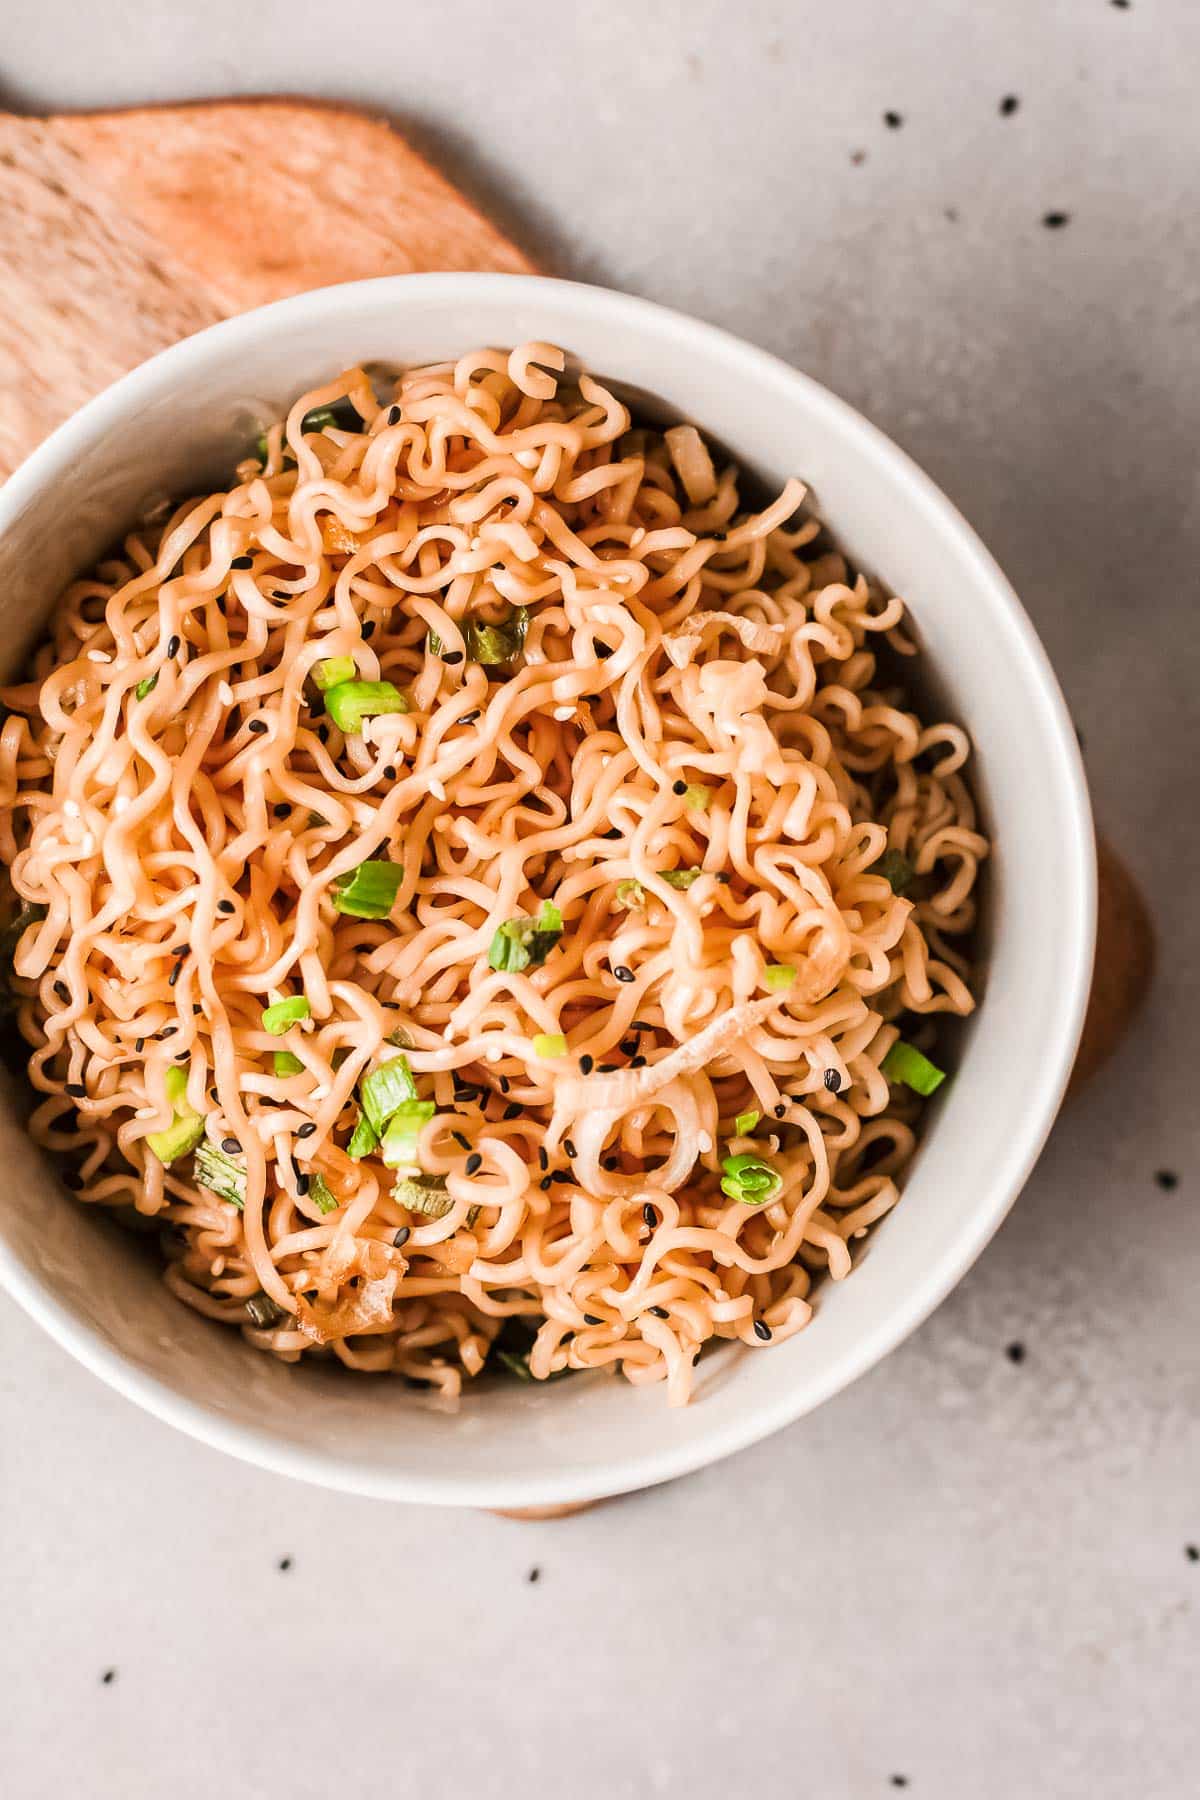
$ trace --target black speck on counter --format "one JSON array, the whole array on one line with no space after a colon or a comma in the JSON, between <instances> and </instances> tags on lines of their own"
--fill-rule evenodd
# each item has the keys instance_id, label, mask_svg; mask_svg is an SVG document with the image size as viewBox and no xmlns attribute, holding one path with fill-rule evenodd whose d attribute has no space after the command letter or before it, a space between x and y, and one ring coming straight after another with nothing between
<instances>
[{"instance_id":1,"label":"black speck on counter","mask_svg":"<svg viewBox=\"0 0 1200 1800\"><path fill-rule=\"evenodd\" d=\"M290 1571L293 1565L291 1556L285 1555L278 1560L277 1567L280 1572L286 1572Z\"/></svg>"},{"instance_id":2,"label":"black speck on counter","mask_svg":"<svg viewBox=\"0 0 1200 1800\"><path fill-rule=\"evenodd\" d=\"M958 209L954 207L947 207L944 211L944 216L948 223L958 223L960 216Z\"/></svg>"},{"instance_id":3,"label":"black speck on counter","mask_svg":"<svg viewBox=\"0 0 1200 1800\"><path fill-rule=\"evenodd\" d=\"M1188 1561L1192 1563L1196 1563L1200 1562L1200 1546L1190 1543L1185 1546L1185 1556Z\"/></svg>"},{"instance_id":4,"label":"black speck on counter","mask_svg":"<svg viewBox=\"0 0 1200 1800\"><path fill-rule=\"evenodd\" d=\"M1156 1171L1154 1179L1159 1188L1165 1191L1173 1191L1178 1187L1179 1179L1178 1175L1175 1171L1163 1168Z\"/></svg>"},{"instance_id":5,"label":"black speck on counter","mask_svg":"<svg viewBox=\"0 0 1200 1800\"><path fill-rule=\"evenodd\" d=\"M1000 116L1010 117L1017 112L1020 104L1018 96L1010 94L1003 97L999 105Z\"/></svg>"},{"instance_id":6,"label":"black speck on counter","mask_svg":"<svg viewBox=\"0 0 1200 1800\"><path fill-rule=\"evenodd\" d=\"M902 1774L893 1774L890 1779L892 1788L906 1788L909 1784L909 1780L907 1776Z\"/></svg>"},{"instance_id":7,"label":"black speck on counter","mask_svg":"<svg viewBox=\"0 0 1200 1800\"><path fill-rule=\"evenodd\" d=\"M1042 220L1043 225L1049 229L1062 229L1069 223L1070 217L1068 213L1056 210L1045 213Z\"/></svg>"},{"instance_id":8,"label":"black speck on counter","mask_svg":"<svg viewBox=\"0 0 1200 1800\"><path fill-rule=\"evenodd\" d=\"M852 165L857 167L863 165L867 158L867 154L865 150L857 149L850 152L850 161Z\"/></svg>"},{"instance_id":9,"label":"black speck on counter","mask_svg":"<svg viewBox=\"0 0 1200 1800\"><path fill-rule=\"evenodd\" d=\"M530 1584L536 1584L540 1578L540 1567L534 1566L528 1572L526 1581Z\"/></svg>"},{"instance_id":10,"label":"black speck on counter","mask_svg":"<svg viewBox=\"0 0 1200 1800\"><path fill-rule=\"evenodd\" d=\"M1131 10L1131 0L1111 0L1111 4L1116 8L1122 10Z\"/></svg>"},{"instance_id":11,"label":"black speck on counter","mask_svg":"<svg viewBox=\"0 0 1200 1800\"><path fill-rule=\"evenodd\" d=\"M888 109L883 116L885 125L890 129L895 130L901 128L904 122L903 116L898 111Z\"/></svg>"},{"instance_id":12,"label":"black speck on counter","mask_svg":"<svg viewBox=\"0 0 1200 1800\"><path fill-rule=\"evenodd\" d=\"M103 1685L111 1685L115 1682L117 1675L117 1671L114 1667L103 1670L101 1677L101 1681Z\"/></svg>"},{"instance_id":13,"label":"black speck on counter","mask_svg":"<svg viewBox=\"0 0 1200 1800\"><path fill-rule=\"evenodd\" d=\"M1025 1360L1026 1352L1024 1344L1018 1341L1014 1341L1007 1346L1005 1354L1012 1363L1019 1364Z\"/></svg>"}]
</instances>

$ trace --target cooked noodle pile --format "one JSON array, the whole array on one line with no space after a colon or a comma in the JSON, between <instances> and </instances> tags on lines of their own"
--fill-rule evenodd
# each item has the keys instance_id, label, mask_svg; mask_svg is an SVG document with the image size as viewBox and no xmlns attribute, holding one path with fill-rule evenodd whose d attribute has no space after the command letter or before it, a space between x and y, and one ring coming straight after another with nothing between
<instances>
[{"instance_id":1,"label":"cooked noodle pile","mask_svg":"<svg viewBox=\"0 0 1200 1800\"><path fill-rule=\"evenodd\" d=\"M561 351L534 344L407 372L382 402L361 368L301 398L227 490L165 509L64 597L28 684L7 690L0 748L0 849L17 897L13 987L37 1102L30 1127L85 1200L156 1221L174 1294L284 1359L331 1353L356 1370L396 1371L452 1394L491 1359L535 1376L607 1365L686 1400L698 1352L713 1338L761 1348L804 1327L815 1280L849 1273L855 1241L893 1205L914 1144L936 1013L969 1013L968 964L947 940L970 931L982 839L962 770L969 744L956 725L924 726L876 664L908 653L902 611L824 546L794 480L764 512L748 512L694 430L638 431L621 404L588 376L567 384Z\"/></svg>"}]
</instances>

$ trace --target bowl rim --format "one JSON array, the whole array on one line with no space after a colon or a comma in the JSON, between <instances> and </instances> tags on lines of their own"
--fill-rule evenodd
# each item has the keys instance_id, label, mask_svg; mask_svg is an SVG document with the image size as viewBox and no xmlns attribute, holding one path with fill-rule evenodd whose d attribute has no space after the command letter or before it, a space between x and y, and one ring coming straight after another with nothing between
<instances>
[{"instance_id":1,"label":"bowl rim","mask_svg":"<svg viewBox=\"0 0 1200 1800\"><path fill-rule=\"evenodd\" d=\"M921 1325L974 1263L1018 1197L1054 1123L1071 1073L1090 991L1096 920L1096 863L1091 811L1080 750L1063 696L1046 651L1000 566L956 507L914 460L862 414L810 376L726 330L649 300L602 287L540 276L464 272L385 276L304 292L220 321L164 349L101 391L54 430L0 488L0 534L88 443L96 443L169 383L187 382L193 364L252 345L261 334L334 317L372 292L392 297L401 310L406 296L451 305L470 292L479 299L503 297L517 317L522 304L553 302L568 335L572 318L670 336L703 363L719 359L797 395L818 429L823 416L854 441L854 451L904 485L910 505L938 534L956 538L976 590L986 592L989 630L1006 632L1054 755L1048 774L1070 833L1063 847L1061 1003L1052 1040L1040 1046L1034 1103L1011 1135L1005 1160L944 1251L866 1334L831 1362L822 1380L797 1391L785 1385L733 1424L691 1434L685 1442L611 1460L602 1471L566 1469L533 1477L429 1477L417 1469L381 1470L365 1458L284 1442L263 1428L232 1422L204 1403L174 1391L112 1346L19 1261L0 1237L0 1286L65 1350L116 1391L167 1424L250 1464L326 1487L370 1497L418 1503L502 1507L583 1502L658 1484L710 1465L765 1438L851 1385Z\"/></svg>"}]
</instances>

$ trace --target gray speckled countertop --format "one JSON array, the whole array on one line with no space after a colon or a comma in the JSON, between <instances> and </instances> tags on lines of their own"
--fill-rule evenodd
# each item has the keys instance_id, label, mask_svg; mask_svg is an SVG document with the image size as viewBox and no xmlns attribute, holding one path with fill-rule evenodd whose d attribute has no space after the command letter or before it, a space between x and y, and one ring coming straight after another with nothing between
<instances>
[{"instance_id":1,"label":"gray speckled countertop","mask_svg":"<svg viewBox=\"0 0 1200 1800\"><path fill-rule=\"evenodd\" d=\"M388 108L440 163L550 266L671 302L761 341L834 387L908 447L975 522L1015 581L1051 651L1083 733L1099 817L1154 898L1164 974L1122 1055L1064 1115L1028 1191L976 1270L919 1334L853 1390L772 1441L689 1481L543 1526L357 1502L256 1473L175 1435L98 1385L7 1304L0 1308L1 1592L0 1765L12 1800L316 1797L377 1791L413 1797L789 1795L864 1800L906 1787L915 1800L1182 1800L1197 1790L1200 1611L1200 1256L1197 1226L1197 817L1193 776L1200 711L1195 407L1200 360L1200 212L1197 203L1199 9L1192 0L921 0L564 5L346 0L329 9L278 0L80 9L73 0L5 0L1 70L7 104L51 109L236 92L303 91Z\"/></svg>"}]
</instances>

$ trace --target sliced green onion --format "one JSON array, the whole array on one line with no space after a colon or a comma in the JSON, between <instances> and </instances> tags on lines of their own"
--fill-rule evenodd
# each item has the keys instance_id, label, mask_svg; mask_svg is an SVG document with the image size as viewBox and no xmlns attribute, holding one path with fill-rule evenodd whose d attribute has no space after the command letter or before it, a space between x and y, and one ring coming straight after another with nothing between
<instances>
[{"instance_id":1,"label":"sliced green onion","mask_svg":"<svg viewBox=\"0 0 1200 1800\"><path fill-rule=\"evenodd\" d=\"M782 991L790 987L795 980L797 971L793 965L779 964L769 964L764 967L763 982L767 989L772 992Z\"/></svg>"},{"instance_id":2,"label":"sliced green onion","mask_svg":"<svg viewBox=\"0 0 1200 1800\"><path fill-rule=\"evenodd\" d=\"M401 1054L385 1061L364 1078L360 1085L360 1098L364 1115L376 1134L381 1136L390 1120L405 1102L416 1100L419 1094L406 1056Z\"/></svg>"},{"instance_id":3,"label":"sliced green onion","mask_svg":"<svg viewBox=\"0 0 1200 1800\"><path fill-rule=\"evenodd\" d=\"M440 1219L450 1212L454 1204L447 1191L444 1177L426 1175L402 1176L397 1179L393 1189L393 1198L408 1210L434 1220ZM479 1215L480 1207L473 1205L467 1211L466 1220L468 1227L473 1226Z\"/></svg>"},{"instance_id":4,"label":"sliced green onion","mask_svg":"<svg viewBox=\"0 0 1200 1800\"><path fill-rule=\"evenodd\" d=\"M339 729L346 735L361 734L364 719L385 714L404 714L410 712L410 704L406 696L389 681L374 682L347 680L330 688L325 694L325 710Z\"/></svg>"},{"instance_id":5,"label":"sliced green onion","mask_svg":"<svg viewBox=\"0 0 1200 1800\"><path fill-rule=\"evenodd\" d=\"M305 996L293 996L272 1004L263 1010L261 1017L262 1026L270 1035L283 1036L293 1025L311 1017L311 1007Z\"/></svg>"},{"instance_id":6,"label":"sliced green onion","mask_svg":"<svg viewBox=\"0 0 1200 1800\"><path fill-rule=\"evenodd\" d=\"M336 878L333 884L333 905L338 912L361 918L381 920L389 916L403 879L403 866L389 862L375 860L364 862L351 871Z\"/></svg>"},{"instance_id":7,"label":"sliced green onion","mask_svg":"<svg viewBox=\"0 0 1200 1800\"><path fill-rule=\"evenodd\" d=\"M360 1114L347 1147L347 1153L352 1160L360 1160L374 1152L379 1142L379 1134L365 1116Z\"/></svg>"},{"instance_id":8,"label":"sliced green onion","mask_svg":"<svg viewBox=\"0 0 1200 1800\"><path fill-rule=\"evenodd\" d=\"M434 1101L406 1100L393 1112L381 1141L382 1160L390 1167L397 1168L418 1164L418 1143L421 1130L435 1116L436 1106Z\"/></svg>"},{"instance_id":9,"label":"sliced green onion","mask_svg":"<svg viewBox=\"0 0 1200 1800\"><path fill-rule=\"evenodd\" d=\"M234 1161L221 1149L205 1137L196 1148L194 1171L198 1183L240 1211L244 1209L246 1194L246 1169L239 1163Z\"/></svg>"},{"instance_id":10,"label":"sliced green onion","mask_svg":"<svg viewBox=\"0 0 1200 1800\"><path fill-rule=\"evenodd\" d=\"M510 1315L501 1327L490 1347L488 1361L499 1365L511 1375L526 1383L537 1380L529 1367L529 1359L537 1334L537 1326L516 1315ZM552 1381L578 1372L569 1368L552 1371L545 1379Z\"/></svg>"},{"instance_id":11,"label":"sliced green onion","mask_svg":"<svg viewBox=\"0 0 1200 1800\"><path fill-rule=\"evenodd\" d=\"M155 674L138 682L135 688L135 696L138 701L143 700L151 693L158 683L159 676L157 671Z\"/></svg>"},{"instance_id":12,"label":"sliced green onion","mask_svg":"<svg viewBox=\"0 0 1200 1800\"><path fill-rule=\"evenodd\" d=\"M317 1207L320 1212L325 1215L337 1209L340 1203L319 1172L311 1175L308 1197Z\"/></svg>"},{"instance_id":13,"label":"sliced green onion","mask_svg":"<svg viewBox=\"0 0 1200 1800\"><path fill-rule=\"evenodd\" d=\"M259 1329L270 1329L278 1325L290 1315L264 1292L259 1292L248 1299L245 1303L245 1310L251 1322Z\"/></svg>"},{"instance_id":14,"label":"sliced green onion","mask_svg":"<svg viewBox=\"0 0 1200 1800\"><path fill-rule=\"evenodd\" d=\"M695 811L706 811L711 803L712 795L712 790L704 784L689 784L684 795L684 801L685 809Z\"/></svg>"},{"instance_id":15,"label":"sliced green onion","mask_svg":"<svg viewBox=\"0 0 1200 1800\"><path fill-rule=\"evenodd\" d=\"M678 869L659 872L660 878L673 888L681 890L686 890L698 880L703 872L698 866L684 869Z\"/></svg>"},{"instance_id":16,"label":"sliced green onion","mask_svg":"<svg viewBox=\"0 0 1200 1800\"><path fill-rule=\"evenodd\" d=\"M427 649L430 655L439 657L442 653L443 647L442 639L432 630L427 633Z\"/></svg>"},{"instance_id":17,"label":"sliced green onion","mask_svg":"<svg viewBox=\"0 0 1200 1800\"><path fill-rule=\"evenodd\" d=\"M528 609L522 607L512 609L504 622L497 624L487 624L468 619L464 624L463 635L469 659L485 666L498 666L514 660L523 650L529 619Z\"/></svg>"},{"instance_id":18,"label":"sliced green onion","mask_svg":"<svg viewBox=\"0 0 1200 1800\"><path fill-rule=\"evenodd\" d=\"M164 1078L164 1089L174 1114L173 1123L162 1132L147 1134L146 1144L161 1163L168 1165L196 1148L204 1132L204 1118L189 1107L186 1100L188 1074L186 1065L173 1064L166 1072Z\"/></svg>"},{"instance_id":19,"label":"sliced green onion","mask_svg":"<svg viewBox=\"0 0 1200 1800\"><path fill-rule=\"evenodd\" d=\"M645 903L645 890L641 882L635 879L627 878L618 882L616 889L616 903L627 910L640 909Z\"/></svg>"},{"instance_id":20,"label":"sliced green onion","mask_svg":"<svg viewBox=\"0 0 1200 1800\"><path fill-rule=\"evenodd\" d=\"M746 1205L760 1205L774 1198L782 1190L783 1180L777 1170L760 1158L749 1152L724 1159L722 1163L723 1176L720 1184L722 1192L732 1199Z\"/></svg>"},{"instance_id":21,"label":"sliced green onion","mask_svg":"<svg viewBox=\"0 0 1200 1800\"><path fill-rule=\"evenodd\" d=\"M734 1122L734 1135L740 1137L745 1136L752 1132L759 1122L762 1115L757 1109L738 1114Z\"/></svg>"},{"instance_id":22,"label":"sliced green onion","mask_svg":"<svg viewBox=\"0 0 1200 1800\"><path fill-rule=\"evenodd\" d=\"M553 903L547 901L542 904L536 920L520 917L508 920L495 931L488 953L489 966L496 971L519 972L531 967L541 966L562 935L563 925L561 913Z\"/></svg>"},{"instance_id":23,"label":"sliced green onion","mask_svg":"<svg viewBox=\"0 0 1200 1800\"><path fill-rule=\"evenodd\" d=\"M913 880L916 872L912 863L901 851L889 848L868 869L868 873L882 876L887 880L894 893L903 895Z\"/></svg>"},{"instance_id":24,"label":"sliced green onion","mask_svg":"<svg viewBox=\"0 0 1200 1800\"><path fill-rule=\"evenodd\" d=\"M888 1080L902 1083L924 1097L933 1094L946 1078L946 1072L940 1069L912 1045L903 1040L897 1040L888 1051L880 1066Z\"/></svg>"},{"instance_id":25,"label":"sliced green onion","mask_svg":"<svg viewBox=\"0 0 1200 1800\"><path fill-rule=\"evenodd\" d=\"M351 400L344 396L333 402L310 410L304 417L301 424L302 433L316 433L331 427L348 431L359 431L365 422Z\"/></svg>"},{"instance_id":26,"label":"sliced green onion","mask_svg":"<svg viewBox=\"0 0 1200 1800\"><path fill-rule=\"evenodd\" d=\"M414 1048L414 1042L410 1033L404 1027L398 1027L388 1035L385 1040L390 1046L406 1050Z\"/></svg>"},{"instance_id":27,"label":"sliced green onion","mask_svg":"<svg viewBox=\"0 0 1200 1800\"><path fill-rule=\"evenodd\" d=\"M276 1051L273 1056L274 1073L277 1078L286 1078L303 1072L305 1066L302 1060L289 1051Z\"/></svg>"},{"instance_id":28,"label":"sliced green onion","mask_svg":"<svg viewBox=\"0 0 1200 1800\"><path fill-rule=\"evenodd\" d=\"M342 684L353 681L356 674L356 666L352 657L342 656L319 661L311 670L312 679L317 688L323 693Z\"/></svg>"},{"instance_id":29,"label":"sliced green onion","mask_svg":"<svg viewBox=\"0 0 1200 1800\"><path fill-rule=\"evenodd\" d=\"M567 1055L567 1040L564 1034L537 1034L532 1041L534 1056L545 1059L554 1059Z\"/></svg>"}]
</instances>

